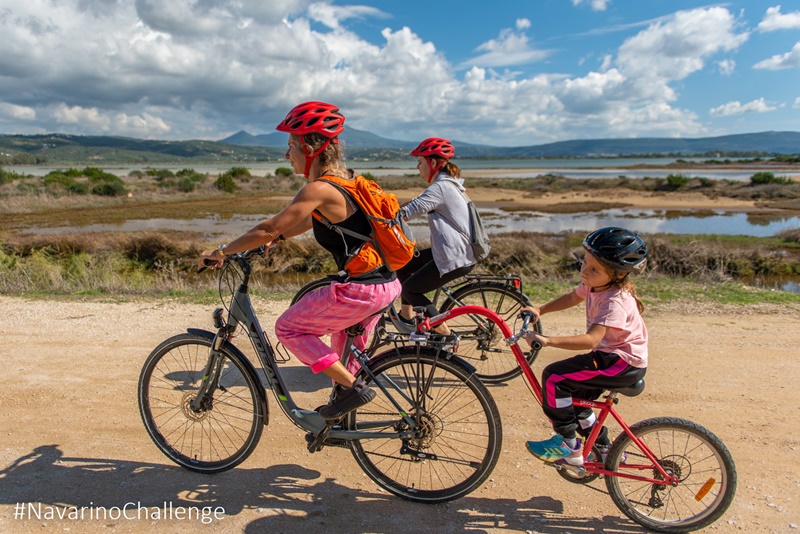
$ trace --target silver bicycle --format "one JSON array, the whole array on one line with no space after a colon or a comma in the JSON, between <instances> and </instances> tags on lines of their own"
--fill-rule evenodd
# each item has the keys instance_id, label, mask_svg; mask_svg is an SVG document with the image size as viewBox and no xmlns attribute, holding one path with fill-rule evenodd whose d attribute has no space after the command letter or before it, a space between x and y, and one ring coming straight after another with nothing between
<instances>
[{"instance_id":1,"label":"silver bicycle","mask_svg":"<svg viewBox=\"0 0 800 534\"><path fill-rule=\"evenodd\" d=\"M265 389L271 389L281 410L298 427L307 433L308 450L313 453L328 445L349 448L358 464L378 486L404 499L426 503L436 503L459 498L476 489L491 474L501 451L502 431L498 409L489 391L458 356L426 343L426 335L406 336L403 342L387 342L361 352L351 345L359 327L348 329L349 341L342 359L356 358L362 366L358 374L378 393L374 401L334 422L324 420L316 411L299 407L293 400L278 363L285 360L276 352L260 325L249 296L250 258L264 254L264 247L226 257L218 281L223 307L214 311L212 316L216 332L192 328L161 343L146 359L138 383L139 409L145 428L157 447L171 460L184 468L203 473L218 473L239 465L253 452L270 417ZM267 381L263 383L252 362L231 341L237 330L249 337Z\"/></svg>"}]
</instances>

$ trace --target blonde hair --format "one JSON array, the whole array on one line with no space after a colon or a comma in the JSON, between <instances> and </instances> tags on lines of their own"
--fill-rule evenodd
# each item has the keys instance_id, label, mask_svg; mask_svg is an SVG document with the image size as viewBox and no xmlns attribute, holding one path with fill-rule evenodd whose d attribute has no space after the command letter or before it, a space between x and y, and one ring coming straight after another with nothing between
<instances>
[{"instance_id":1,"label":"blonde hair","mask_svg":"<svg viewBox=\"0 0 800 534\"><path fill-rule=\"evenodd\" d=\"M337 142L331 141L327 146L317 157L320 163L322 169L346 174L347 170L344 161L344 149L343 142L337 138ZM327 142L330 138L318 133L310 133L301 137L302 143L311 148L312 153L315 152Z\"/></svg>"}]
</instances>

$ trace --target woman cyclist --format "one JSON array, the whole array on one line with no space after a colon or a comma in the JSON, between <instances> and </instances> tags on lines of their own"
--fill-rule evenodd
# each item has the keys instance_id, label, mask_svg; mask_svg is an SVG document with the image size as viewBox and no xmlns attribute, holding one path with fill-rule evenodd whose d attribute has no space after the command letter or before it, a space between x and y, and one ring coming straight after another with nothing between
<instances>
[{"instance_id":1,"label":"woman cyclist","mask_svg":"<svg viewBox=\"0 0 800 534\"><path fill-rule=\"evenodd\" d=\"M423 193L403 206L400 212L403 217L410 219L427 213L430 232L431 247L422 250L404 267L396 272L403 285L401 317L409 321L413 316L413 307L422 306L426 308L425 315L431 317L440 313L425 293L436 289L451 281L467 274L473 269L476 263L469 237L470 231L469 213L460 168L449 160L454 156L455 149L450 141L442 138L429 138L422 141L409 155L418 157L417 167L421 177L430 184ZM437 331L442 334L450 334L449 328L443 323Z\"/></svg>"},{"instance_id":2,"label":"woman cyclist","mask_svg":"<svg viewBox=\"0 0 800 534\"><path fill-rule=\"evenodd\" d=\"M334 420L371 401L376 395L362 380L356 380L357 362L348 369L339 360L346 338L345 329L357 323L364 327L365 333L355 345L364 348L367 333L373 329L381 311L397 297L401 288L395 274L386 268L372 245L361 240L337 232L321 222L319 217L363 235L370 235L370 224L361 208L348 196L326 180L353 180L352 172L345 167L338 135L343 131L344 117L336 106L321 102L306 102L295 107L275 129L289 133L287 156L295 173L302 173L309 182L302 187L289 205L271 219L263 222L228 244L211 251L203 251L201 260L214 260L219 265L224 256L299 235L310 229L321 246L332 254L339 270L338 278L329 285L308 294L282 314L276 322L275 333L283 345L316 373L322 372L336 383L331 401L317 410L324 419ZM331 348L319 339L326 334L331 334Z\"/></svg>"}]
</instances>

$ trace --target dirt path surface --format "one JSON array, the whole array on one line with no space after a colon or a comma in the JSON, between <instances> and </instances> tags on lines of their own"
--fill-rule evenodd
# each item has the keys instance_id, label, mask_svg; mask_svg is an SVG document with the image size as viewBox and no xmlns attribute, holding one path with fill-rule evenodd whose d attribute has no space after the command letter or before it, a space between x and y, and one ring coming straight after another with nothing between
<instances>
[{"instance_id":1,"label":"dirt path surface","mask_svg":"<svg viewBox=\"0 0 800 534\"><path fill-rule=\"evenodd\" d=\"M0 297L5 314L0 325L3 367L10 372L0 390L0 532L146 532L183 532L188 529L212 532L494 532L642 532L613 506L601 479L587 486L572 485L523 450L526 439L549 437L549 426L520 378L491 390L500 408L504 430L503 453L489 481L465 498L438 506L410 503L384 493L360 471L348 450L327 448L311 456L306 450L302 432L287 421L270 396L271 420L255 453L239 468L214 476L191 473L171 464L150 441L139 418L136 396L138 374L147 355L162 340L189 327L211 328L210 307L158 301L119 303L41 301ZM664 313L646 316L652 340L647 390L637 399L623 399L619 408L629 422L667 414L693 420L715 432L730 449L738 468L738 491L732 507L708 532L796 532L800 522L800 457L796 430L797 390L800 379L800 317L795 314L765 314L685 315ZM149 507L222 507L225 516L206 525L197 519L137 517L135 508L127 518L93 518L87 508L83 519L57 518L75 507L121 507L130 502ZM327 396L326 382L292 361L287 365L301 405L313 405ZM546 316L546 333L571 333L583 323L578 311ZM287 302L255 299L265 330L271 334L274 320ZM535 368L539 374L542 364L570 353L549 349ZM31 516L39 502L43 518Z\"/></svg>"}]
</instances>

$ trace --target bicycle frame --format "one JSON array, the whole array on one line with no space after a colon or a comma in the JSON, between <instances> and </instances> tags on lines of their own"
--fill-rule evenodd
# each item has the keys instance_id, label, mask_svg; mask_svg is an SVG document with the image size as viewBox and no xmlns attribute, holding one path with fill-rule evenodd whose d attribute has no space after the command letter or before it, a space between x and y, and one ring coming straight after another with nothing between
<instances>
[{"instance_id":1,"label":"bicycle frame","mask_svg":"<svg viewBox=\"0 0 800 534\"><path fill-rule=\"evenodd\" d=\"M631 479L646 482L652 484L678 486L679 479L666 471L649 448L631 432L628 425L614 407L618 400L616 392L610 392L602 402L573 398L574 406L599 410L597 421L583 447L584 467L586 472ZM647 477L624 472L607 470L603 462L587 460L602 427L609 416L615 420L651 463L647 464L619 464L626 469L644 471L655 469L662 478ZM490 310L477 306L463 306L445 312L434 317L422 319L419 324L419 331L423 333L448 320L462 315L473 314L485 317L496 324L509 344L520 368L538 403L542 404L542 390L539 382L518 344L519 336L515 336L505 321L498 315Z\"/></svg>"},{"instance_id":2,"label":"bicycle frame","mask_svg":"<svg viewBox=\"0 0 800 534\"><path fill-rule=\"evenodd\" d=\"M492 282L503 282L517 290L521 288L521 277L513 275L467 274L463 278L463 280L455 284L451 285L446 284L436 289L433 297L431 300L433 304L437 309L441 308L439 300L442 295L457 306L462 306L462 303L457 300L453 297L453 293L457 291L463 287L475 282L479 283L483 281ZM414 333L414 327L404 323L398 319L399 314L392 303L387 309L386 316L397 331L406 334Z\"/></svg>"},{"instance_id":3,"label":"bicycle frame","mask_svg":"<svg viewBox=\"0 0 800 534\"><path fill-rule=\"evenodd\" d=\"M246 260L239 259L238 263L244 273L244 279L235 293L229 309L227 324L221 321L222 309L217 310L214 314L215 324L218 329L213 341L205 371L203 381L192 404L193 409L199 409L209 391L213 392L217 386L221 369L220 364L220 350L233 335L235 328L229 325L241 325L245 327L252 345L257 354L267 379L268 385L273 391L277 401L282 410L295 425L317 435L331 425L315 411L300 408L293 399L279 370L275 352L260 324L250 298L248 283L251 270ZM372 377L373 381L387 396L398 410L398 414L408 423L408 429L401 432L372 432L361 430L330 429L329 437L345 440L354 440L384 438L408 439L414 437L418 431L417 422L403 411L382 380L378 380L369 368L367 354L351 346L356 333L349 333L345 347L350 347L344 351L343 358L347 358L351 354L359 360L363 369ZM379 428L385 427L384 422L375 421L373 426L365 422L360 424L360 429L372 426ZM399 394L404 395L397 386L389 381L388 386ZM265 417L265 425L269 421Z\"/></svg>"}]
</instances>

